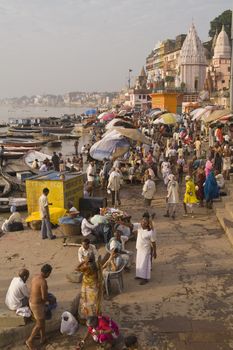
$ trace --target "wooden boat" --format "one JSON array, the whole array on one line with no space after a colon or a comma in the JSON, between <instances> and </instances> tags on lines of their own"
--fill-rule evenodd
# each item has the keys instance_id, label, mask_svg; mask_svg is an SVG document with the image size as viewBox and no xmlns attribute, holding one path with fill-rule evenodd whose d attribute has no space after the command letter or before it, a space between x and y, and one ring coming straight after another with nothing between
<instances>
[{"instance_id":1,"label":"wooden boat","mask_svg":"<svg viewBox=\"0 0 233 350\"><path fill-rule=\"evenodd\" d=\"M50 147L61 147L62 143L62 141L60 140L55 140L48 142L47 146Z\"/></svg>"},{"instance_id":2,"label":"wooden boat","mask_svg":"<svg viewBox=\"0 0 233 350\"><path fill-rule=\"evenodd\" d=\"M4 158L7 159L16 159L20 158L24 156L25 152L9 151L5 151L4 154Z\"/></svg>"},{"instance_id":3,"label":"wooden boat","mask_svg":"<svg viewBox=\"0 0 233 350\"><path fill-rule=\"evenodd\" d=\"M4 148L5 152L16 152L25 153L29 151L36 150L34 151L38 151L42 148L40 147L17 147L11 146L7 146L5 147Z\"/></svg>"},{"instance_id":4,"label":"wooden boat","mask_svg":"<svg viewBox=\"0 0 233 350\"><path fill-rule=\"evenodd\" d=\"M25 172L30 172L33 176L37 173L29 167L24 163L23 159L17 159L15 160L8 160L8 162L2 167L1 172L2 177L8 181L9 183L10 181L11 186L18 190L25 192L25 182L21 181L21 177L16 174L21 174Z\"/></svg>"},{"instance_id":5,"label":"wooden boat","mask_svg":"<svg viewBox=\"0 0 233 350\"><path fill-rule=\"evenodd\" d=\"M63 125L59 126L45 126L41 125L40 127L43 133L44 132L48 132L54 134L52 133L57 134L66 134L71 133L74 128L74 126L69 126L71 127L67 126L69 127Z\"/></svg>"},{"instance_id":6,"label":"wooden boat","mask_svg":"<svg viewBox=\"0 0 233 350\"><path fill-rule=\"evenodd\" d=\"M41 166L43 162L46 158L50 160L51 160L52 157L51 156L41 152L36 151L32 150L34 151L29 151L28 153L24 155L24 163L30 168L32 168L32 163L36 158ZM34 169L33 170L34 172Z\"/></svg>"},{"instance_id":7,"label":"wooden boat","mask_svg":"<svg viewBox=\"0 0 233 350\"><path fill-rule=\"evenodd\" d=\"M11 186L10 182L6 180L3 176L0 175L0 197L4 197L8 195L9 194L11 190Z\"/></svg>"},{"instance_id":8,"label":"wooden boat","mask_svg":"<svg viewBox=\"0 0 233 350\"><path fill-rule=\"evenodd\" d=\"M26 198L17 198L12 197L8 198L0 198L0 212L3 213L10 212L10 210L11 206L15 206L17 211L26 211L27 209L27 202Z\"/></svg>"},{"instance_id":9,"label":"wooden boat","mask_svg":"<svg viewBox=\"0 0 233 350\"><path fill-rule=\"evenodd\" d=\"M30 140L26 140L14 138L9 138L1 140L0 141L0 145L6 146L21 147L19 146L28 147L38 147L42 145L47 142L41 141L37 141L29 139Z\"/></svg>"},{"instance_id":10,"label":"wooden boat","mask_svg":"<svg viewBox=\"0 0 233 350\"><path fill-rule=\"evenodd\" d=\"M40 128L36 127L32 128L34 127L23 127L11 126L8 130L9 132L22 133L26 133L24 134L30 133L28 134L35 133L39 133L41 132Z\"/></svg>"},{"instance_id":11,"label":"wooden boat","mask_svg":"<svg viewBox=\"0 0 233 350\"><path fill-rule=\"evenodd\" d=\"M8 139L9 137L11 138L15 138L20 139L18 138L22 139L20 138L25 139L31 139L35 135L37 134L25 133L20 133L10 132L8 131L7 135Z\"/></svg>"}]
</instances>

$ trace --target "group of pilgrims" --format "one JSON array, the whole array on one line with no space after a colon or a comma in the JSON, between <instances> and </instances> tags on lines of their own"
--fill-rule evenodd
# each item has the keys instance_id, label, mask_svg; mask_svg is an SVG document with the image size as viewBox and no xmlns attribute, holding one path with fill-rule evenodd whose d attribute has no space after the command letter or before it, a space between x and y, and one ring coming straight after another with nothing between
<instances>
[{"instance_id":1,"label":"group of pilgrims","mask_svg":"<svg viewBox=\"0 0 233 350\"><path fill-rule=\"evenodd\" d=\"M83 241L78 251L79 265L74 269L82 275L82 280L79 316L86 321L87 332L83 339L78 342L78 349L84 349L89 336L97 343L101 345L106 349L111 349L121 335L116 321L103 314L103 297L104 287L108 281L109 275L113 272L121 271L123 266L126 271L132 271L134 253L125 248L132 236L136 239L135 279L139 281L139 285L143 286L150 282L153 259L157 257L155 209L152 199L156 198L158 186L162 187L161 193L165 193L165 208L164 217L175 220L180 216L194 218L196 206L212 208L213 201L226 194L225 189L225 181L230 178L232 153L230 143L230 136L226 127L217 126L215 131L211 130L211 139L206 127L191 119L189 115L185 113L176 125L153 125L146 114L132 115L132 123L143 133L151 139L151 144L132 143L128 153L120 158L114 159L105 159L101 162L93 159L89 156L90 144L81 146L75 143L75 153L73 164L76 158L82 166L86 163L86 181L84 189L84 197L91 197L97 194L111 195L110 199L113 211L123 205L124 198L122 194L126 188L129 195L133 187L140 189L144 214L137 223L131 223L130 215L124 220L117 222L110 235L106 235L103 241L107 248L107 253L104 258L100 256L95 244L99 243L100 233L97 228L106 226L106 218L103 209L92 218L89 216L83 219L81 226ZM68 161L60 154L54 154L50 165L59 171L61 166L65 165ZM137 337L133 334L125 338L125 349L138 349ZM101 138L103 131L99 129L93 129L90 138L90 143L94 143ZM28 348L32 349L32 339L29 339ZM71 211L77 210L71 206Z\"/></svg>"}]
</instances>

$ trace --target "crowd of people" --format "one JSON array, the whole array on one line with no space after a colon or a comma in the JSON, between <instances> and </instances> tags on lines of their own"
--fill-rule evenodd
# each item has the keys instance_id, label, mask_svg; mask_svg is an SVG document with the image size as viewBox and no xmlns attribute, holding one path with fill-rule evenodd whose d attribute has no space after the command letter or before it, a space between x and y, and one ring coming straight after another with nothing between
<instances>
[{"instance_id":1,"label":"crowd of people","mask_svg":"<svg viewBox=\"0 0 233 350\"><path fill-rule=\"evenodd\" d=\"M130 191L131 187L135 185L141 186L141 196L145 211L139 223L132 223L130 216L125 214L113 220L106 213L105 208L81 218L81 233L84 238L78 252L79 265L74 270L82 275L80 306L78 311L79 319L86 319L87 333L79 343L78 348L83 349L90 335L96 343L104 344L106 349L110 349L119 337L120 331L116 321L105 315L102 302L106 284L111 273L119 271L123 268L127 271L132 270L134 257L133 252L126 249L127 242L133 237L136 241L135 278L143 286L151 280L152 260L157 258L156 231L154 223L153 200L156 195L157 183L161 183L165 190L165 208L164 217L175 220L183 208L182 216L194 218L196 206L211 208L214 200L222 196L226 195L225 182L230 176L232 155L229 130L218 124L215 131L209 130L210 138L205 125L195 121L188 115L183 115L177 125L154 125L148 116L141 114L136 117L132 115L132 123L151 139L151 145L132 142L130 149L126 155L119 159L105 159L101 162L90 158L89 154L91 143L101 138L102 130L94 130L91 136L90 144L83 145L79 153L79 143L75 142L75 157L65 159L62 155L55 152L50 160L45 160L39 170L44 171L50 167L57 171L64 171L67 164L77 165L82 170L86 159L86 180L84 190L84 197L93 197L97 190L105 195L110 194L111 208L110 213L121 213L122 198L121 194L125 187ZM29 306L36 320L36 325L26 343L29 349L33 349L33 339L39 331L44 342L44 305L47 301L47 288L46 279L52 271L51 266L47 265L41 269L41 274L33 279L30 297L24 286L29 275L28 271L21 271L17 280L18 285L23 291L20 295L20 301L13 309L25 306L25 298L29 298ZM56 239L52 232L49 214L49 203L48 199L49 189L44 188L39 203L42 226L41 233L42 239ZM126 348L136 349L137 338L133 334L125 339ZM99 255L96 244L106 244L106 253L104 257ZM70 202L69 212L80 216L78 211ZM11 309L8 297L5 304ZM34 166L38 168L36 159Z\"/></svg>"}]
</instances>

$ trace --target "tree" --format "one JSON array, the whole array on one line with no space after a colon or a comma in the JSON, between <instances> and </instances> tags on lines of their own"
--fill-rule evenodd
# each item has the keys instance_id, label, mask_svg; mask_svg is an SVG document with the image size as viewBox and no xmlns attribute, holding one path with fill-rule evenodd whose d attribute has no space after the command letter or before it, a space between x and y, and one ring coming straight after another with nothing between
<instances>
[{"instance_id":1,"label":"tree","mask_svg":"<svg viewBox=\"0 0 233 350\"><path fill-rule=\"evenodd\" d=\"M216 28L218 33L221 31L222 27L222 25L224 25L226 33L228 34L229 39L231 39L231 28L232 16L232 12L230 9L225 11L224 12L210 22L210 26L209 35L213 40L213 38L216 32Z\"/></svg>"}]
</instances>

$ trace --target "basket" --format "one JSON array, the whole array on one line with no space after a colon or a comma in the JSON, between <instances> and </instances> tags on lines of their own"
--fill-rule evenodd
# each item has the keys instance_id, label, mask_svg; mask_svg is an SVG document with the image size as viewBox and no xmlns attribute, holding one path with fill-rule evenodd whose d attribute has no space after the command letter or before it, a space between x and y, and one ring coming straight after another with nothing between
<instances>
[{"instance_id":1,"label":"basket","mask_svg":"<svg viewBox=\"0 0 233 350\"><path fill-rule=\"evenodd\" d=\"M61 224L61 228L64 235L67 236L81 235L81 224Z\"/></svg>"},{"instance_id":2,"label":"basket","mask_svg":"<svg viewBox=\"0 0 233 350\"><path fill-rule=\"evenodd\" d=\"M33 221L29 223L30 228L33 230L40 230L41 228L42 221L40 220L38 221Z\"/></svg>"}]
</instances>

